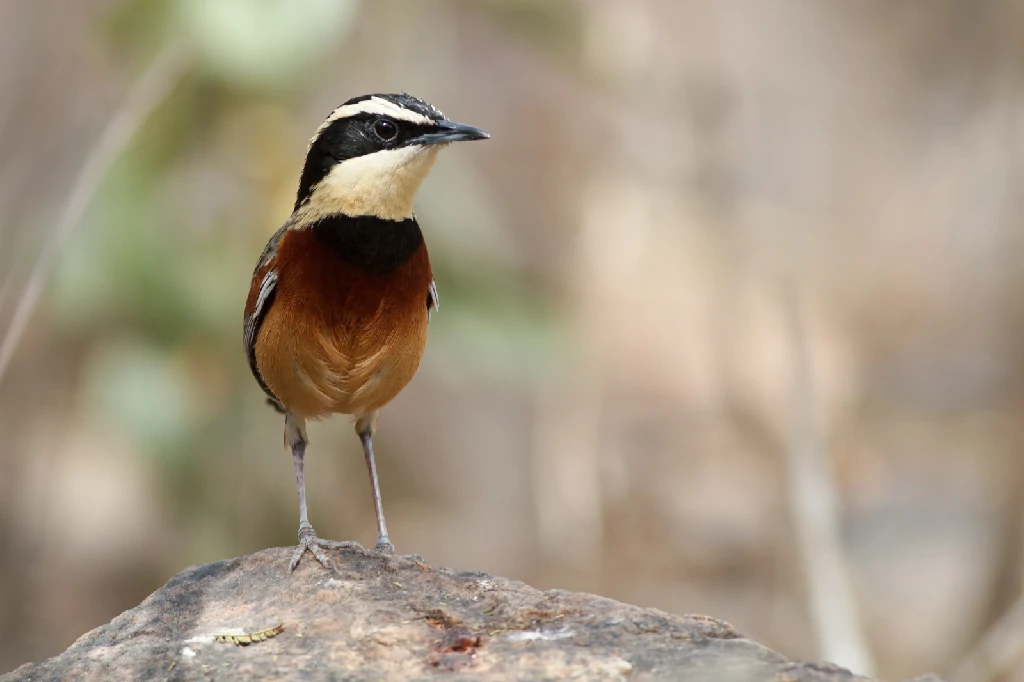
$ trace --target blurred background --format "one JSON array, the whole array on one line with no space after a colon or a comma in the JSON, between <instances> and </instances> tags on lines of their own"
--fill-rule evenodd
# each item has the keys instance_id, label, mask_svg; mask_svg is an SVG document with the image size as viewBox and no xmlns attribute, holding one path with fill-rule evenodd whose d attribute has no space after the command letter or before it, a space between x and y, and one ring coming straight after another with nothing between
<instances>
[{"instance_id":1,"label":"blurred background","mask_svg":"<svg viewBox=\"0 0 1024 682\"><path fill-rule=\"evenodd\" d=\"M389 527L400 551L422 553L430 563L493 572L536 585L587 591L676 613L708 613L790 656L831 659L893 680L935 670L955 680L1024 680L1024 608L1020 600L1024 541L1024 292L1021 231L1024 68L1024 4L1018 0L921 0L821 3L810 0L81 0L0 2L0 672L53 654L140 600L184 567L296 542L297 508L291 459L282 447L282 418L266 406L241 349L242 310L253 266L266 240L288 215L308 137L335 105L366 92L408 91L493 134L493 140L445 151L417 200L442 299L419 376L383 413L376 445ZM310 518L322 537L374 542L373 510L359 442L344 417L310 427Z\"/></svg>"}]
</instances>

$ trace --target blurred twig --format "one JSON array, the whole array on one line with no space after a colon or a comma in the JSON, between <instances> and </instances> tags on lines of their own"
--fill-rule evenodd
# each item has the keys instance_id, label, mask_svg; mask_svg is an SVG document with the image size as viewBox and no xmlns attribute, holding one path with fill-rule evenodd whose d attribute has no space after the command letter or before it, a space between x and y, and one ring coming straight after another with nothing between
<instances>
[{"instance_id":1,"label":"blurred twig","mask_svg":"<svg viewBox=\"0 0 1024 682\"><path fill-rule=\"evenodd\" d=\"M837 495L827 467L827 456L815 423L813 381L805 324L797 290L788 284L781 295L793 371L790 438L786 451L790 501L799 553L808 587L811 615L819 642L819 653L823 658L867 675L873 674L874 662L863 632L841 541Z\"/></svg>"},{"instance_id":2,"label":"blurred twig","mask_svg":"<svg viewBox=\"0 0 1024 682\"><path fill-rule=\"evenodd\" d=\"M185 51L181 46L173 45L163 50L135 83L88 155L72 186L68 199L54 229L47 239L31 270L27 283L19 298L9 326L0 345L0 377L1 381L39 299L48 275L58 254L80 221L112 165L124 150L134 135L158 105L181 79L187 63Z\"/></svg>"}]
</instances>

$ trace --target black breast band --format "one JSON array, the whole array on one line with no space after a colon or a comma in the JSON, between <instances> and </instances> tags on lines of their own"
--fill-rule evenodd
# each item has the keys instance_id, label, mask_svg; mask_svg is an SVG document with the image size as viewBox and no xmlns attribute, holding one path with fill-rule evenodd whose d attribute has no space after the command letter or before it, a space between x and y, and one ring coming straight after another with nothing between
<instances>
[{"instance_id":1,"label":"black breast band","mask_svg":"<svg viewBox=\"0 0 1024 682\"><path fill-rule=\"evenodd\" d=\"M401 221L387 220L371 216L352 217L341 215L336 215L320 219L310 226L318 242L330 247L338 257L370 274L386 274L404 264L423 242L422 233L415 218L411 217Z\"/></svg>"}]
</instances>

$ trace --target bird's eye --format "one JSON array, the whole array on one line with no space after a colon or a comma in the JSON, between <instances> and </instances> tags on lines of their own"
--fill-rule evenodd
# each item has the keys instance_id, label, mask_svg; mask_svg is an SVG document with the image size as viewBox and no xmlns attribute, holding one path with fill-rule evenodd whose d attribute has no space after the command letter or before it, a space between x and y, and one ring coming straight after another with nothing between
<instances>
[{"instance_id":1,"label":"bird's eye","mask_svg":"<svg viewBox=\"0 0 1024 682\"><path fill-rule=\"evenodd\" d=\"M392 121L385 119L377 119L374 124L374 132L380 139L386 142L394 141L398 134L397 126Z\"/></svg>"}]
</instances>

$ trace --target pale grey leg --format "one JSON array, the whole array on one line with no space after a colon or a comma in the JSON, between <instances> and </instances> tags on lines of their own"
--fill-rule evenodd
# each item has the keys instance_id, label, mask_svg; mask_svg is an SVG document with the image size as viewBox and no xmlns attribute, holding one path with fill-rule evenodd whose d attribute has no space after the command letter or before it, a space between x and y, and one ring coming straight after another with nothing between
<instances>
[{"instance_id":1,"label":"pale grey leg","mask_svg":"<svg viewBox=\"0 0 1024 682\"><path fill-rule=\"evenodd\" d=\"M333 541L318 538L308 519L304 474L304 458L307 441L304 420L290 412L286 417L286 438L292 451L296 477L300 511L300 519L298 535L299 544L290 562L290 570L294 571L305 552L309 551L320 564L329 569L336 570L323 549L347 549L354 548L364 550L359 543L352 541Z\"/></svg>"},{"instance_id":2,"label":"pale grey leg","mask_svg":"<svg viewBox=\"0 0 1024 682\"><path fill-rule=\"evenodd\" d=\"M389 538L382 506L382 501L372 445L372 438L376 423L376 412L374 414L358 419L356 425L356 429L362 443L365 459L369 474L372 494L376 516L378 534L375 551L385 554L391 555L395 554L395 549Z\"/></svg>"},{"instance_id":3,"label":"pale grey leg","mask_svg":"<svg viewBox=\"0 0 1024 682\"><path fill-rule=\"evenodd\" d=\"M365 459L368 468L376 516L378 535L375 550L385 554L395 554L395 549L389 538L382 506L382 501L372 446L372 433L359 434L364 450Z\"/></svg>"}]
</instances>

